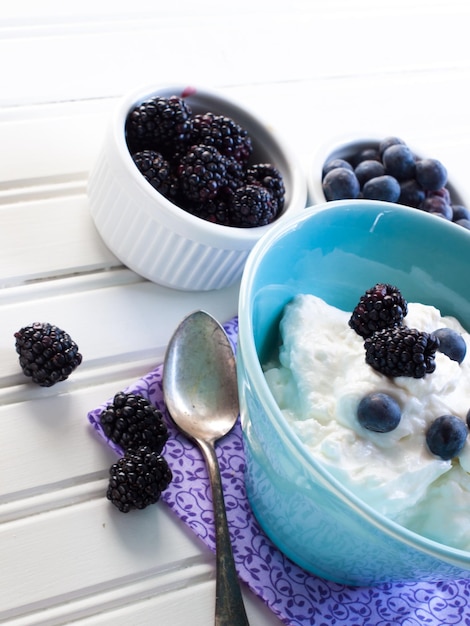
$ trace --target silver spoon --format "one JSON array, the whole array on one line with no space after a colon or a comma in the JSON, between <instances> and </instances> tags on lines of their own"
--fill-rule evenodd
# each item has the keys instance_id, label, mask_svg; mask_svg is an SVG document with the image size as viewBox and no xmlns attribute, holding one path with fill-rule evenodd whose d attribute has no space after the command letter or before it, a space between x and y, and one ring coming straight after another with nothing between
<instances>
[{"instance_id":1,"label":"silver spoon","mask_svg":"<svg viewBox=\"0 0 470 626\"><path fill-rule=\"evenodd\" d=\"M212 492L216 538L216 591L215 626L249 626L238 579L235 568L227 521L219 467L215 450L215 443L231 431L236 422L239 411L235 359L231 345L223 328L212 316L203 311L197 311L184 318L170 340L165 356L163 372L163 392L165 404L176 426L200 448L207 466Z\"/></svg>"}]
</instances>

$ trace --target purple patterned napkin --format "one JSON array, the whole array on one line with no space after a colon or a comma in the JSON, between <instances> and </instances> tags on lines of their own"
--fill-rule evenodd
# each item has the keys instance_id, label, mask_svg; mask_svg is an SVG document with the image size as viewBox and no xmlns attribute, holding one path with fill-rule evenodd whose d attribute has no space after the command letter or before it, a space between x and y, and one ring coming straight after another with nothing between
<instances>
[{"instance_id":1,"label":"purple patterned napkin","mask_svg":"<svg viewBox=\"0 0 470 626\"><path fill-rule=\"evenodd\" d=\"M326 581L310 574L294 564L281 553L264 534L253 515L246 497L244 482L244 452L240 425L238 421L233 431L216 446L219 460L228 520L237 570L240 577L270 608L288 626L342 626L365 626L470 625L470 610L467 606L470 598L470 581L451 581L435 583L414 583L384 584L374 587L351 587ZM162 384L162 367L161 365L123 391L142 394L164 413L171 434L163 452L173 472L173 480L161 499L215 552L215 543L210 486L204 461L198 449L176 430L168 415L163 401ZM99 423L100 414L110 401L88 413L88 418L94 428L120 456L122 451L106 438ZM235 349L238 329L238 318L223 325Z\"/></svg>"}]
</instances>

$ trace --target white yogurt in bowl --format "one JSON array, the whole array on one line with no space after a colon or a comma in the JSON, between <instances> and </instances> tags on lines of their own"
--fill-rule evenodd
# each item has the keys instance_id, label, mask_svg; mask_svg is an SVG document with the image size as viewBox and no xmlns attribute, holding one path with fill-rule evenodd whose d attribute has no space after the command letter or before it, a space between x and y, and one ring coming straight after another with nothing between
<instances>
[{"instance_id":1,"label":"white yogurt in bowl","mask_svg":"<svg viewBox=\"0 0 470 626\"><path fill-rule=\"evenodd\" d=\"M466 444L458 458L446 461L432 454L426 445L425 434L429 425L440 415L451 414L465 418L470 405L470 356L460 364L436 351L436 371L418 379L403 376L392 378L382 375L365 362L363 339L348 326L349 313L331 306L315 295L298 295L286 307L280 326L282 345L279 352L279 362L265 366L266 380L279 407L293 430L315 458L336 478L366 503L390 519L424 536L452 547L470 550L470 530L467 523L470 499L470 442ZM357 407L363 396L376 391L387 393L398 401L403 411L398 428L386 433L378 433L366 429L357 421ZM470 347L470 336L455 318L442 316L435 307L409 302L405 325L430 333L441 327L451 328L461 334Z\"/></svg>"}]
</instances>

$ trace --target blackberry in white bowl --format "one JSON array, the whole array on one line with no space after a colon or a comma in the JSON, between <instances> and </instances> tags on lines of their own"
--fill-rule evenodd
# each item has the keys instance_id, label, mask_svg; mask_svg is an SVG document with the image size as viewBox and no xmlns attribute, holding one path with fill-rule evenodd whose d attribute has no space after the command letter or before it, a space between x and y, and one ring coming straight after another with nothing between
<instances>
[{"instance_id":1,"label":"blackberry in white bowl","mask_svg":"<svg viewBox=\"0 0 470 626\"><path fill-rule=\"evenodd\" d=\"M213 91L179 86L142 88L121 101L107 131L101 151L89 177L88 192L90 210L96 226L105 243L121 262L144 277L161 285L182 290L211 290L229 286L241 277L246 259L254 244L274 223L305 208L307 199L306 181L301 167L285 142L274 130L243 107Z\"/></svg>"}]
</instances>

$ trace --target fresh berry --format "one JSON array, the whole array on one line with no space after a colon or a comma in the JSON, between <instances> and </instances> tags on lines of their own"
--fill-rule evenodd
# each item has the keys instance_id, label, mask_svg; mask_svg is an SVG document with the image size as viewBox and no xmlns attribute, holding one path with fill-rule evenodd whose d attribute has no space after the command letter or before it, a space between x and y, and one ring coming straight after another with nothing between
<instances>
[{"instance_id":1,"label":"fresh berry","mask_svg":"<svg viewBox=\"0 0 470 626\"><path fill-rule=\"evenodd\" d=\"M378 148L381 159L386 149L393 145L405 145L405 143L401 138L394 136L390 136L383 139L379 142L379 146Z\"/></svg>"},{"instance_id":2,"label":"fresh berry","mask_svg":"<svg viewBox=\"0 0 470 626\"><path fill-rule=\"evenodd\" d=\"M227 226L231 226L230 211L230 204L228 201L220 200L210 200L206 202L194 203L188 206L188 212L200 218L212 223Z\"/></svg>"},{"instance_id":3,"label":"fresh berry","mask_svg":"<svg viewBox=\"0 0 470 626\"><path fill-rule=\"evenodd\" d=\"M382 374L392 377L405 376L415 378L421 378L435 370L435 353L440 342L431 334L403 326L397 326L379 331L366 338L364 344L366 355L366 362Z\"/></svg>"},{"instance_id":4,"label":"fresh berry","mask_svg":"<svg viewBox=\"0 0 470 626\"><path fill-rule=\"evenodd\" d=\"M334 169L341 168L349 169L351 172L354 169L351 163L344 159L338 158L334 158L329 160L324 164L322 172L323 177L330 171Z\"/></svg>"},{"instance_id":5,"label":"fresh berry","mask_svg":"<svg viewBox=\"0 0 470 626\"><path fill-rule=\"evenodd\" d=\"M226 182L220 191L220 200L222 201L230 199L234 192L239 188L245 184L245 176L246 174L245 169L241 163L232 158L225 157L224 160L226 171Z\"/></svg>"},{"instance_id":6,"label":"fresh berry","mask_svg":"<svg viewBox=\"0 0 470 626\"><path fill-rule=\"evenodd\" d=\"M358 197L360 190L360 185L354 171L343 167L330 170L323 179L322 183L323 191L328 202L329 201L347 199L354 199Z\"/></svg>"},{"instance_id":7,"label":"fresh berry","mask_svg":"<svg viewBox=\"0 0 470 626\"><path fill-rule=\"evenodd\" d=\"M397 202L401 192L399 182L393 177L389 175L383 175L371 179L366 182L363 187L362 191L364 199L392 202Z\"/></svg>"},{"instance_id":8,"label":"fresh berry","mask_svg":"<svg viewBox=\"0 0 470 626\"><path fill-rule=\"evenodd\" d=\"M58 382L66 380L82 361L82 356L77 345L65 331L56 326L49 323L43 323L37 322L22 328L14 334L16 341L16 351L19 356L20 365L25 375L31 378L34 383L44 387L49 387Z\"/></svg>"},{"instance_id":9,"label":"fresh berry","mask_svg":"<svg viewBox=\"0 0 470 626\"><path fill-rule=\"evenodd\" d=\"M400 204L412 207L413 208L419 208L426 196L425 192L419 183L414 179L407 180L400 183L400 195L397 201Z\"/></svg>"},{"instance_id":10,"label":"fresh berry","mask_svg":"<svg viewBox=\"0 0 470 626\"><path fill-rule=\"evenodd\" d=\"M282 175L277 168L270 164L256 164L247 168L246 175L246 184L259 184L270 192L271 196L277 203L277 209L280 213L284 205L285 193L285 188Z\"/></svg>"},{"instance_id":11,"label":"fresh berry","mask_svg":"<svg viewBox=\"0 0 470 626\"><path fill-rule=\"evenodd\" d=\"M416 164L416 179L423 188L429 191L435 191L445 186L447 181L447 170L438 159L427 159L418 160Z\"/></svg>"},{"instance_id":12,"label":"fresh berry","mask_svg":"<svg viewBox=\"0 0 470 626\"><path fill-rule=\"evenodd\" d=\"M172 479L172 473L165 458L161 456L149 447L143 446L135 450L129 450L115 463L110 467L110 477L106 496L121 512L126 513L133 509L143 509L159 500L162 492L167 489Z\"/></svg>"},{"instance_id":13,"label":"fresh berry","mask_svg":"<svg viewBox=\"0 0 470 626\"><path fill-rule=\"evenodd\" d=\"M144 177L154 188L165 196L169 195L172 182L169 162L158 152L150 150L145 150L132 154L132 157L139 171Z\"/></svg>"},{"instance_id":14,"label":"fresh berry","mask_svg":"<svg viewBox=\"0 0 470 626\"><path fill-rule=\"evenodd\" d=\"M349 320L349 326L358 334L363 337L367 337L381 329L394 327L403 323L403 319L407 314L407 303L398 288L392 285L385 283L377 283L375 286L367 290L361 297L358 303L354 309Z\"/></svg>"},{"instance_id":15,"label":"fresh berry","mask_svg":"<svg viewBox=\"0 0 470 626\"><path fill-rule=\"evenodd\" d=\"M215 199L221 188L225 186L227 181L226 160L214 146L198 145L194 145L188 151L184 157L182 158L177 171L182 192L186 198L193 201L202 202Z\"/></svg>"},{"instance_id":16,"label":"fresh berry","mask_svg":"<svg viewBox=\"0 0 470 626\"><path fill-rule=\"evenodd\" d=\"M192 130L192 113L190 107L184 99L176 96L166 97L159 96L147 100L136 106L129 112L126 122L126 130L127 140L132 152L144 149L151 149L159 151L167 150L173 152L189 142Z\"/></svg>"},{"instance_id":17,"label":"fresh berry","mask_svg":"<svg viewBox=\"0 0 470 626\"><path fill-rule=\"evenodd\" d=\"M443 415L434 420L429 427L426 433L426 442L430 452L444 460L450 460L458 455L463 448L466 442L468 431L466 424L459 417L452 415Z\"/></svg>"},{"instance_id":18,"label":"fresh berry","mask_svg":"<svg viewBox=\"0 0 470 626\"><path fill-rule=\"evenodd\" d=\"M124 451L142 446L147 446L157 453L161 453L168 438L168 431L161 412L144 397L138 394L119 392L113 397L113 402L105 408L100 417L100 422L106 436L119 446Z\"/></svg>"},{"instance_id":19,"label":"fresh berry","mask_svg":"<svg viewBox=\"0 0 470 626\"><path fill-rule=\"evenodd\" d=\"M382 155L382 159L386 174L390 175L399 181L403 181L413 178L415 174L415 158L412 152L408 146L404 144L393 144L384 151Z\"/></svg>"},{"instance_id":20,"label":"fresh berry","mask_svg":"<svg viewBox=\"0 0 470 626\"><path fill-rule=\"evenodd\" d=\"M397 427L401 419L401 410L399 405L396 400L386 393L376 392L363 397L359 403L357 410L357 417L360 424L365 428L372 431L383 433L392 431Z\"/></svg>"},{"instance_id":21,"label":"fresh berry","mask_svg":"<svg viewBox=\"0 0 470 626\"><path fill-rule=\"evenodd\" d=\"M381 161L381 158L379 150L373 147L363 148L357 155L354 155L354 162L356 166L363 161L370 160Z\"/></svg>"},{"instance_id":22,"label":"fresh berry","mask_svg":"<svg viewBox=\"0 0 470 626\"><path fill-rule=\"evenodd\" d=\"M438 350L447 356L452 360L456 361L460 364L465 359L467 347L465 340L459 333L449 328L444 327L432 332L439 340L439 345Z\"/></svg>"},{"instance_id":23,"label":"fresh berry","mask_svg":"<svg viewBox=\"0 0 470 626\"><path fill-rule=\"evenodd\" d=\"M246 163L251 155L253 150L251 140L246 130L229 117L208 112L203 114L198 114L193 117L191 141L194 144L200 144L214 146L222 155L232 158L241 163Z\"/></svg>"},{"instance_id":24,"label":"fresh berry","mask_svg":"<svg viewBox=\"0 0 470 626\"><path fill-rule=\"evenodd\" d=\"M277 203L272 197L269 191L259 185L247 185L238 189L233 195L230 208L230 217L231 225L242 228L262 226L271 223L277 217Z\"/></svg>"},{"instance_id":25,"label":"fresh berry","mask_svg":"<svg viewBox=\"0 0 470 626\"><path fill-rule=\"evenodd\" d=\"M452 212L453 210L452 220L455 222L462 220L470 220L470 210L467 208L461 205L452 205Z\"/></svg>"},{"instance_id":26,"label":"fresh berry","mask_svg":"<svg viewBox=\"0 0 470 626\"><path fill-rule=\"evenodd\" d=\"M369 180L377 177L385 175L385 169L382 163L376 160L364 160L359 163L356 167L354 171L361 187Z\"/></svg>"},{"instance_id":27,"label":"fresh berry","mask_svg":"<svg viewBox=\"0 0 470 626\"><path fill-rule=\"evenodd\" d=\"M436 195L430 195L425 198L419 207L420 209L433 214L437 214L445 218L445 219L452 220L453 213L451 205L443 197Z\"/></svg>"}]
</instances>

